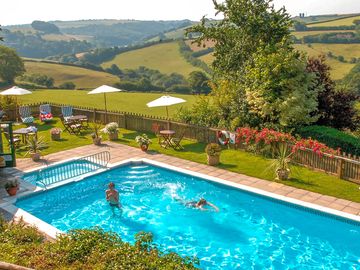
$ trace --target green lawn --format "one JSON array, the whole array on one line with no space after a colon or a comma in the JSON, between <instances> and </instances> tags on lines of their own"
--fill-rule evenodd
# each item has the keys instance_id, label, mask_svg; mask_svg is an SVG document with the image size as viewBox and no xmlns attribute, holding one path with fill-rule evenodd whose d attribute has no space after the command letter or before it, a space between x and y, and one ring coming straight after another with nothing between
<instances>
[{"instance_id":1,"label":"green lawn","mask_svg":"<svg viewBox=\"0 0 360 270\"><path fill-rule=\"evenodd\" d=\"M108 73L96 71L84 68L64 65L59 64L25 61L26 74L36 74L34 73L43 74L52 77L55 81L55 86L58 86L65 82L74 82L77 88L95 88L101 85L105 84L112 85L115 83L121 81L118 77Z\"/></svg>"},{"instance_id":2,"label":"green lawn","mask_svg":"<svg viewBox=\"0 0 360 270\"><path fill-rule=\"evenodd\" d=\"M104 109L104 100L102 94L92 95L88 95L86 90L36 90L30 95L19 96L18 100L23 104L43 102L52 102L62 104L67 104L77 106L88 107L100 109ZM166 111L165 107L160 107L148 108L145 104L161 96L164 94L148 93L138 93L120 92L118 93L107 93L107 104L108 110L114 110L130 112L155 116L166 116ZM169 116L173 115L177 110L183 106L190 106L195 103L195 102L198 97L193 95L170 94L173 96L182 98L188 102L172 106L169 107Z\"/></svg>"},{"instance_id":3,"label":"green lawn","mask_svg":"<svg viewBox=\"0 0 360 270\"><path fill-rule=\"evenodd\" d=\"M106 62L101 65L104 67L108 67L114 64L118 65L120 69L135 69L141 66L144 66L148 68L158 70L163 73L170 74L175 72L183 75L187 77L192 71L197 70L202 70L199 68L197 68L188 63L181 55L179 51L179 46L177 42L167 43L157 44L149 47L122 53L116 56L113 60Z\"/></svg>"},{"instance_id":4,"label":"green lawn","mask_svg":"<svg viewBox=\"0 0 360 270\"><path fill-rule=\"evenodd\" d=\"M287 185L303 189L353 201L360 202L359 189L358 185L321 172L316 172L303 167L292 166L292 180L280 182ZM271 160L249 153L237 150L225 149L221 155L221 163L218 167L231 171L251 176L274 181L274 175L272 170L269 170ZM55 121L52 125L47 125L38 122L38 137L44 137L48 147L42 151L44 155L93 143L90 136L91 130L85 132L80 136L70 135L66 132L61 133L62 141L51 141L50 136L50 129L56 126L61 127L60 120ZM158 144L157 139L153 134L147 134L152 140L149 150L204 164L206 163L205 144L190 140L182 140L183 150L164 149ZM139 147L134 140L136 136L140 134L139 132L121 129L118 143L124 144L135 147ZM18 158L24 157L26 150L24 146L16 150ZM23 126L14 126L15 130ZM107 136L103 136L105 140Z\"/></svg>"}]
</instances>

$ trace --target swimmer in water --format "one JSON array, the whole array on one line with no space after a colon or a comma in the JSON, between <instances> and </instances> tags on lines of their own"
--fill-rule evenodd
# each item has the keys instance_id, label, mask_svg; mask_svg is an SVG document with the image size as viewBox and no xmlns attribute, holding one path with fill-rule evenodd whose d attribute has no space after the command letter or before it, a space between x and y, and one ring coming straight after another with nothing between
<instances>
[{"instance_id":1,"label":"swimmer in water","mask_svg":"<svg viewBox=\"0 0 360 270\"><path fill-rule=\"evenodd\" d=\"M106 190L106 200L109 202L110 206L120 208L121 206L120 202L119 201L119 193L115 188L115 184L112 182L111 181L108 185L109 190Z\"/></svg>"},{"instance_id":2,"label":"swimmer in water","mask_svg":"<svg viewBox=\"0 0 360 270\"><path fill-rule=\"evenodd\" d=\"M198 201L185 202L181 199L180 198L176 198L174 199L182 203L187 207L195 208L204 211L209 211L211 207L212 208L217 212L219 212L219 208L210 202L209 202L203 198L199 198L201 199Z\"/></svg>"}]
</instances>

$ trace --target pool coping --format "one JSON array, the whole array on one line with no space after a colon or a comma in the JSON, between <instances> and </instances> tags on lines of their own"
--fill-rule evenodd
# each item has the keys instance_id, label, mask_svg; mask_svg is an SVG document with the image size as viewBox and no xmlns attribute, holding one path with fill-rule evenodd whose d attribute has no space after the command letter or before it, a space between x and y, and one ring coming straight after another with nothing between
<instances>
[{"instance_id":1,"label":"pool coping","mask_svg":"<svg viewBox=\"0 0 360 270\"><path fill-rule=\"evenodd\" d=\"M84 180L91 176L103 173L109 169L125 166L131 164L147 164L192 176L204 180L239 189L242 191L272 199L278 202L284 202L293 206L297 206L307 210L323 213L335 219L341 219L341 221L350 221L360 225L360 216L348 213L338 210L316 204L277 194L254 187L249 186L201 173L189 170L157 161L145 158L131 158L122 161L108 164L107 169L101 169L94 172L88 173L75 178L57 183L46 188L37 188L27 191L15 196L11 197L5 199L5 203L0 203L0 208L2 208L13 215L15 219L21 219L27 223L35 226L43 233L49 237L55 239L57 235L65 233L46 222L29 213L22 209L15 206L16 201L19 199L36 195L47 190L53 189L76 182ZM73 158L55 163L45 167L55 166L73 160L74 158ZM35 171L34 169L23 172L26 173Z\"/></svg>"}]
</instances>

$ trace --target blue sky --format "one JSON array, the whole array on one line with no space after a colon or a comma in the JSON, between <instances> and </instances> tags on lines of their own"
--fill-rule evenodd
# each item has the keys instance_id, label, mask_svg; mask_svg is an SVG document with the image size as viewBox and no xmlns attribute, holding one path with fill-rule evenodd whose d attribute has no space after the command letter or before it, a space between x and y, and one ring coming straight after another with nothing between
<instances>
[{"instance_id":1,"label":"blue sky","mask_svg":"<svg viewBox=\"0 0 360 270\"><path fill-rule=\"evenodd\" d=\"M204 15L208 15L208 17L214 17L214 13L212 0L103 0L99 1L91 0L1 0L1 6L0 24L4 25L30 23L34 20L42 20L46 21L53 20L101 19L128 19L151 20L172 20L185 19L198 20ZM294 15L303 12L309 15L343 13L360 13L360 0L274 0L275 5L278 7L285 5L290 14Z\"/></svg>"}]
</instances>

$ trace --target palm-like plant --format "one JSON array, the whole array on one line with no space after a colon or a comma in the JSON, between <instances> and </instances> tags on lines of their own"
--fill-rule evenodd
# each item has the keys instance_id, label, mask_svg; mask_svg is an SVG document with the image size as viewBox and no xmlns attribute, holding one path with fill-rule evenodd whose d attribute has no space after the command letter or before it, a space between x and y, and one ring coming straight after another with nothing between
<instances>
[{"instance_id":1,"label":"palm-like plant","mask_svg":"<svg viewBox=\"0 0 360 270\"><path fill-rule=\"evenodd\" d=\"M47 147L43 137L37 138L37 136L31 136L27 141L27 147L28 151L26 152L25 156L30 155L34 161L38 161L40 158L40 154L42 149Z\"/></svg>"},{"instance_id":2,"label":"palm-like plant","mask_svg":"<svg viewBox=\"0 0 360 270\"><path fill-rule=\"evenodd\" d=\"M290 174L290 165L292 152L291 151L286 143L280 143L282 144L278 144L278 146L276 150L276 157L272 162L270 166L271 168L275 170L275 173L277 177L276 179L279 180L286 180L289 178Z\"/></svg>"}]
</instances>

